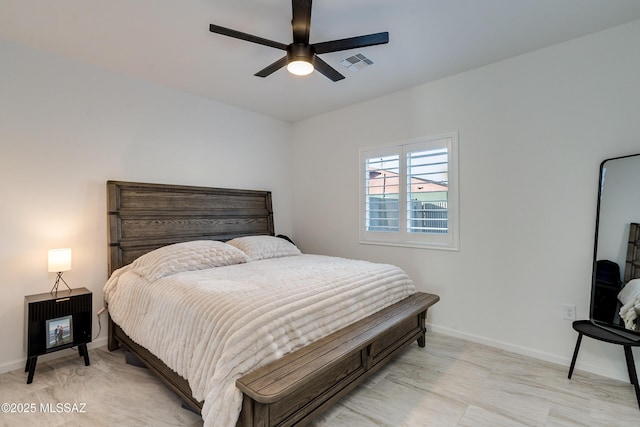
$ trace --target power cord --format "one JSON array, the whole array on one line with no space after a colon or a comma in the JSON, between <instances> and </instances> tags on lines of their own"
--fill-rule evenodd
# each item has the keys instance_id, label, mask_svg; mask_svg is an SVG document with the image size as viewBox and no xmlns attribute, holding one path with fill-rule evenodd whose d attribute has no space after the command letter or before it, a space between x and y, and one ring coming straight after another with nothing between
<instances>
[{"instance_id":1,"label":"power cord","mask_svg":"<svg viewBox=\"0 0 640 427\"><path fill-rule=\"evenodd\" d=\"M95 341L100 335L101 331L101 318L100 316L107 310L106 307L102 307L97 313L97 317L99 328L99 329L96 336L94 338Z\"/></svg>"}]
</instances>

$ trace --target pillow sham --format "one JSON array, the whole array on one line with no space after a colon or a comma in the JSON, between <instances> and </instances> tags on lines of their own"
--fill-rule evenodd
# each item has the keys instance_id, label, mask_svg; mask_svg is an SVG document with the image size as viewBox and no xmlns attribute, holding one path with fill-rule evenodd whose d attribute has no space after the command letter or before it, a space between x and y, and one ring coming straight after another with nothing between
<instances>
[{"instance_id":1,"label":"pillow sham","mask_svg":"<svg viewBox=\"0 0 640 427\"><path fill-rule=\"evenodd\" d=\"M262 235L260 236L249 236L232 239L226 243L235 247L242 251L253 261L264 259L301 255L301 251L293 244L285 239L272 236Z\"/></svg>"},{"instance_id":2,"label":"pillow sham","mask_svg":"<svg viewBox=\"0 0 640 427\"><path fill-rule=\"evenodd\" d=\"M192 271L248 262L249 258L246 254L237 248L219 241L207 240L198 240L168 245L150 252L136 259L131 265L134 271L141 276L151 281L173 274L186 271Z\"/></svg>"}]
</instances>

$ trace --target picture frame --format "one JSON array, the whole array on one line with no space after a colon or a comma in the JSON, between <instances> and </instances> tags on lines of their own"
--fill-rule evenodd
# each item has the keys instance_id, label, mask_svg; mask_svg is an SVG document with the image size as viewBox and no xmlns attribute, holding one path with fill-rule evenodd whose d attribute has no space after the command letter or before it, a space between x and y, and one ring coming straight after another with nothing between
<instances>
[{"instance_id":1,"label":"picture frame","mask_svg":"<svg viewBox=\"0 0 640 427\"><path fill-rule=\"evenodd\" d=\"M46 321L46 330L47 334L46 347L47 350L64 345L73 344L73 316L71 315L61 317L47 320Z\"/></svg>"}]
</instances>

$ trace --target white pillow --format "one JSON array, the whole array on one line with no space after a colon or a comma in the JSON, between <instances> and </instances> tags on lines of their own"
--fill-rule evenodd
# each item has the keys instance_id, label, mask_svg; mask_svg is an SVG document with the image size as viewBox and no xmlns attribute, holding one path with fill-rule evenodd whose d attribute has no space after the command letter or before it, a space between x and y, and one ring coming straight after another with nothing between
<instances>
[{"instance_id":1,"label":"white pillow","mask_svg":"<svg viewBox=\"0 0 640 427\"><path fill-rule=\"evenodd\" d=\"M282 257L300 255L301 251L293 244L282 238L271 236L261 235L263 236L249 236L237 238L227 241L227 244L234 246L247 254L252 261L258 261L256 260Z\"/></svg>"},{"instance_id":2,"label":"white pillow","mask_svg":"<svg viewBox=\"0 0 640 427\"><path fill-rule=\"evenodd\" d=\"M219 241L207 240L200 240L174 244L162 247L148 253L136 259L131 265L135 272L151 281L173 274L186 271L192 271L248 262L248 256L237 248Z\"/></svg>"}]
</instances>

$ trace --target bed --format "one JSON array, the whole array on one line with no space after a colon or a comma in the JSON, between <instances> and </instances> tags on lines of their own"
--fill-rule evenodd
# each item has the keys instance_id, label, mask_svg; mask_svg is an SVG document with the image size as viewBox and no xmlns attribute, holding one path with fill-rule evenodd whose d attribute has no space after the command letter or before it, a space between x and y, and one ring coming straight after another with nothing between
<instances>
[{"instance_id":1,"label":"bed","mask_svg":"<svg viewBox=\"0 0 640 427\"><path fill-rule=\"evenodd\" d=\"M640 332L640 322L637 321L640 317L640 224L636 223L631 223L629 227L629 234L624 274L624 286L618 295L618 298L622 306L620 310L620 317L626 328Z\"/></svg>"},{"instance_id":2,"label":"bed","mask_svg":"<svg viewBox=\"0 0 640 427\"><path fill-rule=\"evenodd\" d=\"M316 336L308 343L303 340L289 352L241 375L234 381L241 398L236 425L247 426L270 425L304 425L382 367L394 356L416 340L420 346L425 347L425 320L428 308L439 300L439 296L418 292L412 292L387 306L337 329ZM228 242L253 236L275 237L270 192L110 181L107 185L108 217L109 274L122 272L130 265L170 245L205 241ZM132 339L110 314L118 312L113 301L107 301L109 310L109 349L114 350L122 346L153 371L195 411L211 413L211 401L196 398L188 380L153 352L137 343L141 339ZM289 271L291 263L306 262L307 255L277 261L283 271ZM252 261L246 264L256 268L262 261ZM225 267L223 271L239 270L236 266Z\"/></svg>"}]
</instances>

